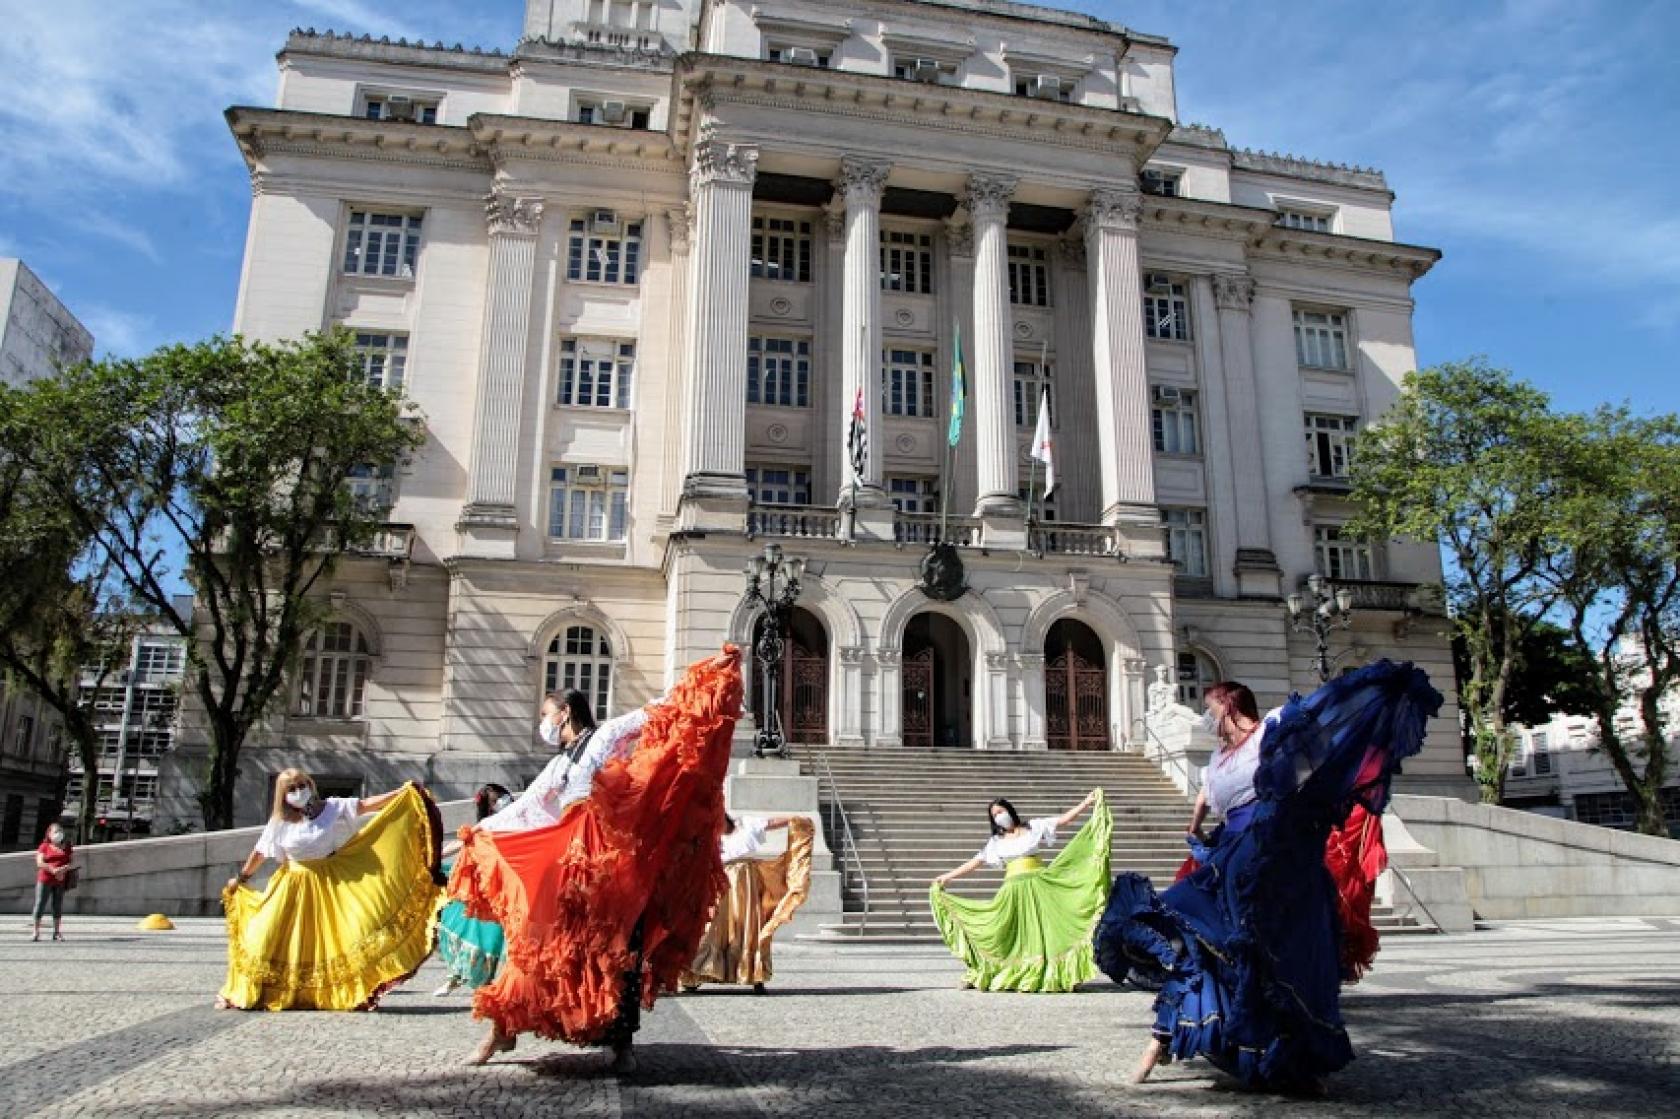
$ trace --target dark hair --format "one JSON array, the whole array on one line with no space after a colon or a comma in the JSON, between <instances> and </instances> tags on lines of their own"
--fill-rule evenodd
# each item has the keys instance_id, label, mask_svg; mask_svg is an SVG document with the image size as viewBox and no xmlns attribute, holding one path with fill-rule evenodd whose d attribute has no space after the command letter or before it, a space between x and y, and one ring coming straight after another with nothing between
<instances>
[{"instance_id":1,"label":"dark hair","mask_svg":"<svg viewBox=\"0 0 1680 1119\"><path fill-rule=\"evenodd\" d=\"M725 834L733 833L737 827L737 821L732 815L725 813L724 818L726 825Z\"/></svg>"},{"instance_id":2,"label":"dark hair","mask_svg":"<svg viewBox=\"0 0 1680 1119\"><path fill-rule=\"evenodd\" d=\"M993 835L999 835L1010 829L1000 828L993 817L993 809L1001 807L1009 814L1015 827L1022 826L1023 822L1022 818L1009 800L1000 797L991 801L987 808L988 824Z\"/></svg>"},{"instance_id":3,"label":"dark hair","mask_svg":"<svg viewBox=\"0 0 1680 1119\"><path fill-rule=\"evenodd\" d=\"M1258 705L1253 692L1246 686L1234 681L1222 681L1209 686L1204 693L1204 702L1216 702L1222 705L1228 713L1240 715L1251 720L1258 721L1260 717Z\"/></svg>"},{"instance_id":4,"label":"dark hair","mask_svg":"<svg viewBox=\"0 0 1680 1119\"><path fill-rule=\"evenodd\" d=\"M487 783L478 789L473 798L477 820L481 821L493 814L495 801L510 794L509 790L499 784Z\"/></svg>"},{"instance_id":5,"label":"dark hair","mask_svg":"<svg viewBox=\"0 0 1680 1119\"><path fill-rule=\"evenodd\" d=\"M554 703L568 718L577 734L596 728L596 721L590 701L584 693L576 689L569 689L563 692L549 692L544 701Z\"/></svg>"}]
</instances>

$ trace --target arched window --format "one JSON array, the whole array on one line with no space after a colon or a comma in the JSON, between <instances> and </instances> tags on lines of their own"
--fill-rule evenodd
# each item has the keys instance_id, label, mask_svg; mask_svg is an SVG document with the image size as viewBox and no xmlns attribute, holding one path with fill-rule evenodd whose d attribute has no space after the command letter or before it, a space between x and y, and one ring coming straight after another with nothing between
<instances>
[{"instance_id":1,"label":"arched window","mask_svg":"<svg viewBox=\"0 0 1680 1119\"><path fill-rule=\"evenodd\" d=\"M362 633L351 622L328 622L312 634L305 646L296 713L307 718L359 719L363 717L366 687L371 661L368 645Z\"/></svg>"},{"instance_id":2,"label":"arched window","mask_svg":"<svg viewBox=\"0 0 1680 1119\"><path fill-rule=\"evenodd\" d=\"M572 625L559 631L549 645L544 663L544 693L575 688L591 698L597 719L606 719L612 668L612 651L606 635L587 625Z\"/></svg>"},{"instance_id":3,"label":"arched window","mask_svg":"<svg viewBox=\"0 0 1680 1119\"><path fill-rule=\"evenodd\" d=\"M1218 680L1218 670L1210 658L1200 651L1191 649L1177 652L1177 678L1179 693L1179 702L1188 707L1199 710L1205 689Z\"/></svg>"}]
</instances>

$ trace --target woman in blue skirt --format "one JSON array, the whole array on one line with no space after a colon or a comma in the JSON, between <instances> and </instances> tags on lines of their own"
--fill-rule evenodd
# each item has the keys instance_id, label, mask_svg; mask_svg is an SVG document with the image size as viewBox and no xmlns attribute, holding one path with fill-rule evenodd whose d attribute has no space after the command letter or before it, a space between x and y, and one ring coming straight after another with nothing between
<instances>
[{"instance_id":1,"label":"woman in blue skirt","mask_svg":"<svg viewBox=\"0 0 1680 1119\"><path fill-rule=\"evenodd\" d=\"M433 993L435 997L445 997L462 986L472 991L495 977L505 951L503 928L495 922L478 920L467 916L463 901L451 900L440 913L438 923L437 951L447 968L447 980ZM481 821L514 802L511 793L500 784L483 785L474 796L476 819Z\"/></svg>"},{"instance_id":2,"label":"woman in blue skirt","mask_svg":"<svg viewBox=\"0 0 1680 1119\"><path fill-rule=\"evenodd\" d=\"M1444 702L1423 672L1411 665L1380 661L1333 681L1304 699L1297 697L1261 723L1251 691L1237 684L1210 688L1206 703L1224 747L1210 762L1192 833L1198 833L1205 801L1226 819L1206 843L1191 835L1199 869L1160 895L1143 875L1120 874L1094 938L1097 964L1118 982L1130 977L1160 985L1153 1034L1133 1081L1142 1082L1158 1062L1199 1056L1250 1085L1287 1090L1320 1090L1323 1076L1344 1066L1354 1056L1339 1011L1340 970L1336 891L1324 862L1326 838L1358 804L1374 815L1383 812L1399 762L1420 750L1429 720Z\"/></svg>"}]
</instances>

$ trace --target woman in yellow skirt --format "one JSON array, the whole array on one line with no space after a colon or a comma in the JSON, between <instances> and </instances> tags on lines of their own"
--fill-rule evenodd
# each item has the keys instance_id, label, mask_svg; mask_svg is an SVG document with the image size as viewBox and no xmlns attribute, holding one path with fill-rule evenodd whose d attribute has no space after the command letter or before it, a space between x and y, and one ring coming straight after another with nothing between
<instances>
[{"instance_id":1,"label":"woman in yellow skirt","mask_svg":"<svg viewBox=\"0 0 1680 1119\"><path fill-rule=\"evenodd\" d=\"M764 994L764 985L772 976L771 942L776 931L788 922L808 897L814 832L810 821L800 817L777 817L761 820L725 816L727 830L721 838L721 855L729 886L718 896L716 909L702 937L693 962L680 980L685 990L695 990L702 982L752 986L755 993ZM761 857L770 830L788 829L787 849L774 858Z\"/></svg>"},{"instance_id":2,"label":"woman in yellow skirt","mask_svg":"<svg viewBox=\"0 0 1680 1119\"><path fill-rule=\"evenodd\" d=\"M300 769L287 769L277 776L271 817L251 854L222 893L229 934L229 968L216 1005L221 1008L346 1010L373 1009L381 995L413 974L432 951L437 915L444 899L440 869L441 820L429 795L414 783L370 798L320 798L312 778ZM269 857L282 862L261 894L247 886L252 874ZM378 814L358 832L358 818L372 811Z\"/></svg>"}]
</instances>

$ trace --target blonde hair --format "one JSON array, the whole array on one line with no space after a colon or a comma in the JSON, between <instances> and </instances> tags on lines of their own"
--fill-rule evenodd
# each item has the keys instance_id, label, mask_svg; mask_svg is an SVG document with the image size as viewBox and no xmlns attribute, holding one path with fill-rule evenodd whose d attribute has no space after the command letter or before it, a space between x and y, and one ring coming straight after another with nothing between
<instances>
[{"instance_id":1,"label":"blonde hair","mask_svg":"<svg viewBox=\"0 0 1680 1119\"><path fill-rule=\"evenodd\" d=\"M318 790L312 777L304 770L293 767L281 771L275 778L274 794L271 815L272 820L296 821L303 818L302 813L288 804L286 800L287 793L300 786L307 786L313 795L319 796Z\"/></svg>"}]
</instances>

